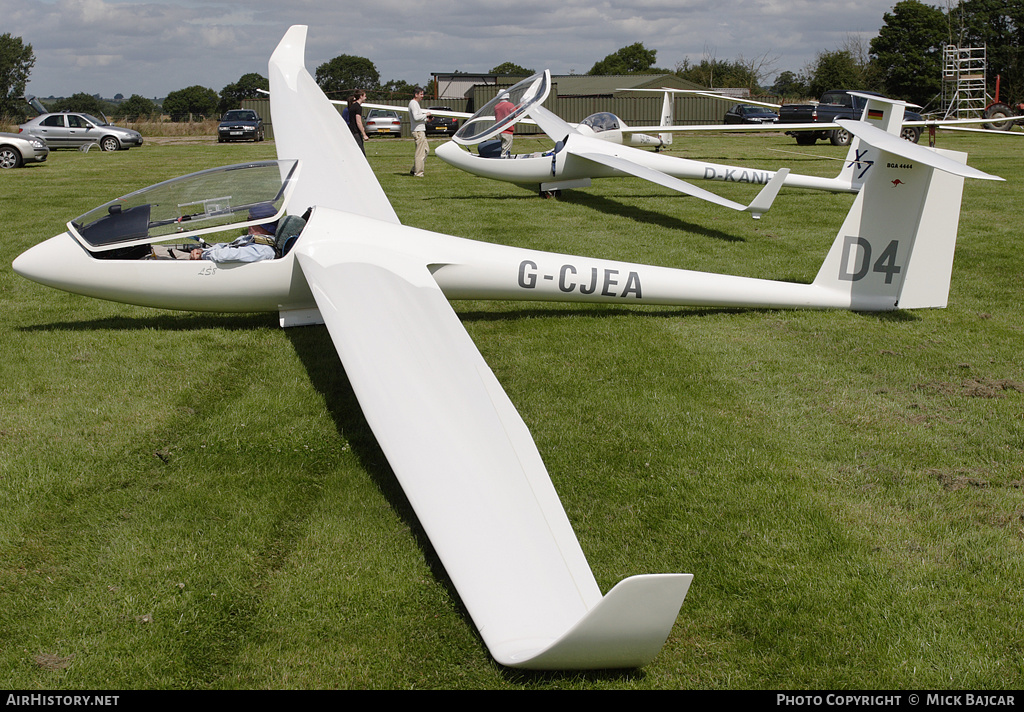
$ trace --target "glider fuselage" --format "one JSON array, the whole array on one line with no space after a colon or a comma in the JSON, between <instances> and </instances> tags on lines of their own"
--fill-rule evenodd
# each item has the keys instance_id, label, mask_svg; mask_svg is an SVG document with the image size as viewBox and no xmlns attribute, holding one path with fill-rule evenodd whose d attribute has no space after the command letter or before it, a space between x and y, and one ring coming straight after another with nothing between
<instances>
[{"instance_id":1,"label":"glider fuselage","mask_svg":"<svg viewBox=\"0 0 1024 712\"><path fill-rule=\"evenodd\" d=\"M568 255L479 242L317 208L298 241L341 239L358 251L362 242L376 246L387 244L404 253L418 255L431 265L431 274L448 299L486 299L668 305L730 304L734 306L849 307L849 295L832 295L810 286ZM279 259L250 263L216 263L200 260L105 259L84 249L68 231L32 247L13 262L14 271L39 283L76 294L142 306L179 310L227 312L280 312L282 317L316 308L316 303L292 251ZM306 317L300 324L318 320L314 317ZM352 236L373 235L372 241Z\"/></svg>"},{"instance_id":2,"label":"glider fuselage","mask_svg":"<svg viewBox=\"0 0 1024 712\"><path fill-rule=\"evenodd\" d=\"M581 158L563 150L516 155L511 158L485 158L462 149L455 142L448 142L435 149L435 155L452 165L474 175L531 187L552 183L611 177L629 177L627 173ZM588 150L627 159L637 164L683 180L708 180L731 183L763 185L770 181L776 172L700 161L618 145L601 139L574 134L567 139L578 151L582 145ZM860 186L841 178L825 178L790 173L783 186L843 192L856 192Z\"/></svg>"}]
</instances>

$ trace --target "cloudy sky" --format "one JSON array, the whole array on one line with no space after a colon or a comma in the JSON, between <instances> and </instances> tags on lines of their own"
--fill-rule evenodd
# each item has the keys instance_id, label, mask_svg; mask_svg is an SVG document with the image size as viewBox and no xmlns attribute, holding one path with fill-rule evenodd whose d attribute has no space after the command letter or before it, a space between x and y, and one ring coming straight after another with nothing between
<instances>
[{"instance_id":1,"label":"cloudy sky","mask_svg":"<svg viewBox=\"0 0 1024 712\"><path fill-rule=\"evenodd\" d=\"M657 52L657 66L672 69L686 58L696 62L706 55L725 60L770 58L776 72L803 69L819 51L839 49L850 37L874 37L895 0L822 1L818 0L353 0L249 0L230 2L179 0L0 0L0 34L9 33L32 45L36 59L28 89L39 96L66 96L80 91L110 98L117 94L162 98L170 91L197 84L219 91L249 71L267 75L267 58L289 25L309 24L306 65L310 70L341 53L369 57L385 80L401 79L414 83L427 83L431 72L485 72L506 60L537 70L548 68L554 73L585 73L596 61L636 41Z\"/></svg>"}]
</instances>

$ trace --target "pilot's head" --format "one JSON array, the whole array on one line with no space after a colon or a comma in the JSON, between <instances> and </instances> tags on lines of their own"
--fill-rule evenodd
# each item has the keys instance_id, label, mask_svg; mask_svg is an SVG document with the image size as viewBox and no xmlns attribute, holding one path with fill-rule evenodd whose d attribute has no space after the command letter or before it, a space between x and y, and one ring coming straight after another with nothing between
<instances>
[{"instance_id":1,"label":"pilot's head","mask_svg":"<svg viewBox=\"0 0 1024 712\"><path fill-rule=\"evenodd\" d=\"M259 220L272 217L278 212L272 204L268 202L264 202L252 206L249 211L249 220ZM270 235L275 235L277 226L277 221L269 221L253 227L258 229Z\"/></svg>"}]
</instances>

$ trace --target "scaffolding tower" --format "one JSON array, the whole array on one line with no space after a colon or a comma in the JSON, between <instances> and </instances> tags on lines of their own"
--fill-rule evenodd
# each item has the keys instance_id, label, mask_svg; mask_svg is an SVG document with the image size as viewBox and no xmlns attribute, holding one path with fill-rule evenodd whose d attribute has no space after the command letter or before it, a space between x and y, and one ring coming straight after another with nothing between
<instances>
[{"instance_id":1,"label":"scaffolding tower","mask_svg":"<svg viewBox=\"0 0 1024 712\"><path fill-rule=\"evenodd\" d=\"M943 47L943 75L942 79L943 105L947 107L944 118L982 118L987 105L986 82L986 46L974 47L964 47L950 44Z\"/></svg>"}]
</instances>

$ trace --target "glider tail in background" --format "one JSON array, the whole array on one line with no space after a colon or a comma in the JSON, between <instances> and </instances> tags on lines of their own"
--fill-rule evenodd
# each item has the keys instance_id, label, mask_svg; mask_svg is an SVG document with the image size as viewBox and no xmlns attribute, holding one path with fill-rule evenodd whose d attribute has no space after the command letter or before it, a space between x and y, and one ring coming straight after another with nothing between
<instances>
[{"instance_id":1,"label":"glider tail in background","mask_svg":"<svg viewBox=\"0 0 1024 712\"><path fill-rule=\"evenodd\" d=\"M664 92L660 126L672 126L674 123L674 98L670 92ZM672 145L673 136L672 132L666 132L658 134L664 146Z\"/></svg>"},{"instance_id":2,"label":"glider tail in background","mask_svg":"<svg viewBox=\"0 0 1024 712\"><path fill-rule=\"evenodd\" d=\"M652 146L657 150L673 145L673 132L660 132L656 137L641 133L631 133L628 140L630 145L642 147ZM664 93L659 126L670 127L674 125L674 97L671 91L666 90Z\"/></svg>"}]
</instances>

